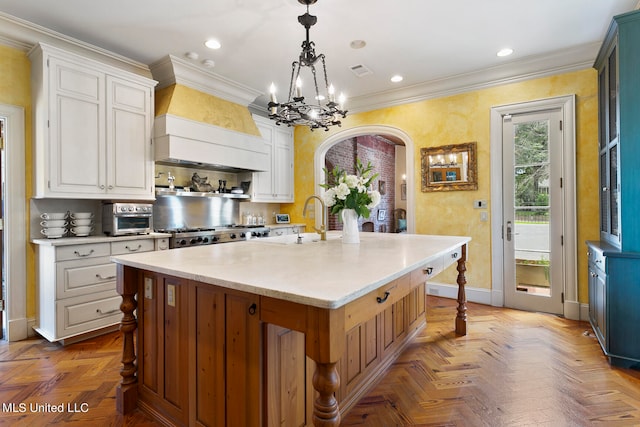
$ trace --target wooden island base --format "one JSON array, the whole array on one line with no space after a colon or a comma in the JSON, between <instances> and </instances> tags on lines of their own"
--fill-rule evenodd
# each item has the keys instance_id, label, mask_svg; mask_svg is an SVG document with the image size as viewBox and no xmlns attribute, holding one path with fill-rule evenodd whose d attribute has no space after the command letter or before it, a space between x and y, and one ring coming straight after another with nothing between
<instances>
[{"instance_id":1,"label":"wooden island base","mask_svg":"<svg viewBox=\"0 0 640 427\"><path fill-rule=\"evenodd\" d=\"M467 246L465 242L454 251L446 254L449 258L433 267L428 263L338 308L329 309L241 291L118 264L118 291L123 297L121 308L124 314L121 330L124 335L122 381L117 391L117 410L125 415L137 407L164 424L184 426L226 426L297 425L336 426L340 424L341 412L348 410L395 358L425 323L425 282L457 261L458 305L455 326L457 335L466 335L465 263Z\"/></svg>"}]
</instances>

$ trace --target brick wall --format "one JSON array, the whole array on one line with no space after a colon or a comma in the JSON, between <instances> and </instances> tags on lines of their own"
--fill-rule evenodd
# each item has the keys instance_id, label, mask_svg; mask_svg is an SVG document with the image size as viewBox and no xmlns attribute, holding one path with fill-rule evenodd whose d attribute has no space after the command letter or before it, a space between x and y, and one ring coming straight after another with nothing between
<instances>
[{"instance_id":1,"label":"brick wall","mask_svg":"<svg viewBox=\"0 0 640 427\"><path fill-rule=\"evenodd\" d=\"M384 193L381 198L381 203L371 212L370 219L360 218L359 223L361 228L363 222L370 221L374 223L374 230L378 232L383 231L390 232L394 230L393 221L393 214L395 195L395 151L394 144L381 137L373 135L366 135L349 139L336 144L328 150L325 159L325 167L331 171L336 164L349 174L355 174L356 159L359 158L365 166L369 161L373 165L374 171L380 175L373 183L373 189L383 192L380 186L384 181ZM329 215L327 226L329 230L342 230L342 224L337 215ZM386 214L385 219L378 220L378 214L380 210L384 210Z\"/></svg>"}]
</instances>

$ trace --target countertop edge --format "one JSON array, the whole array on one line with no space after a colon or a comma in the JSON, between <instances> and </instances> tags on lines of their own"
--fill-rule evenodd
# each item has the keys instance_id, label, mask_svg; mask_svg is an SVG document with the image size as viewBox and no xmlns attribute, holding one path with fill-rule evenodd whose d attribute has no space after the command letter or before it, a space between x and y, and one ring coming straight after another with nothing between
<instances>
[{"instance_id":1,"label":"countertop edge","mask_svg":"<svg viewBox=\"0 0 640 427\"><path fill-rule=\"evenodd\" d=\"M98 243L108 242L123 241L136 240L154 238L152 239L167 238L171 236L169 233L161 233L153 232L148 234L127 235L121 236L91 235L84 237L65 237L53 239L42 238L35 239L31 239L30 242L37 245L50 246L61 246Z\"/></svg>"}]
</instances>

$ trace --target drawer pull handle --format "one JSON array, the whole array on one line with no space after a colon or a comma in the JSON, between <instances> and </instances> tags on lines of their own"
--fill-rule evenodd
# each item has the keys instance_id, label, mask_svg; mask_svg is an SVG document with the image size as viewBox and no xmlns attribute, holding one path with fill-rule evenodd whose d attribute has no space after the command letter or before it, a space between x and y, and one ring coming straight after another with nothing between
<instances>
[{"instance_id":1,"label":"drawer pull handle","mask_svg":"<svg viewBox=\"0 0 640 427\"><path fill-rule=\"evenodd\" d=\"M590 273L593 278L598 277L598 275L594 272L592 272Z\"/></svg>"},{"instance_id":2,"label":"drawer pull handle","mask_svg":"<svg viewBox=\"0 0 640 427\"><path fill-rule=\"evenodd\" d=\"M142 246L140 243L137 248L132 248L127 245L127 246L124 247L131 252L134 252L139 250L143 247Z\"/></svg>"},{"instance_id":3,"label":"drawer pull handle","mask_svg":"<svg viewBox=\"0 0 640 427\"><path fill-rule=\"evenodd\" d=\"M377 297L376 299L379 304L381 304L385 302L388 298L390 294L390 292L385 290L384 297Z\"/></svg>"},{"instance_id":4,"label":"drawer pull handle","mask_svg":"<svg viewBox=\"0 0 640 427\"><path fill-rule=\"evenodd\" d=\"M423 273L429 275L431 275L433 271L433 267L428 267L424 269L423 268Z\"/></svg>"},{"instance_id":5,"label":"drawer pull handle","mask_svg":"<svg viewBox=\"0 0 640 427\"><path fill-rule=\"evenodd\" d=\"M455 259L458 257L458 253L456 252L454 253L452 253L451 256L454 260Z\"/></svg>"},{"instance_id":6,"label":"drawer pull handle","mask_svg":"<svg viewBox=\"0 0 640 427\"><path fill-rule=\"evenodd\" d=\"M89 256L94 253L94 250L92 248L88 253L84 254L79 253L77 250L75 251L74 252L75 255L79 257L85 257Z\"/></svg>"},{"instance_id":7,"label":"drawer pull handle","mask_svg":"<svg viewBox=\"0 0 640 427\"><path fill-rule=\"evenodd\" d=\"M254 303L249 307L248 312L251 315L255 315L257 310L257 305L258 304Z\"/></svg>"},{"instance_id":8,"label":"drawer pull handle","mask_svg":"<svg viewBox=\"0 0 640 427\"><path fill-rule=\"evenodd\" d=\"M114 275L112 276L107 276L105 277L100 274L96 274L96 278L100 280L112 280L117 278L118 277Z\"/></svg>"},{"instance_id":9,"label":"drawer pull handle","mask_svg":"<svg viewBox=\"0 0 640 427\"><path fill-rule=\"evenodd\" d=\"M115 309L104 312L99 308L95 311L100 315L107 315L114 314L121 311L119 310L121 309Z\"/></svg>"}]
</instances>

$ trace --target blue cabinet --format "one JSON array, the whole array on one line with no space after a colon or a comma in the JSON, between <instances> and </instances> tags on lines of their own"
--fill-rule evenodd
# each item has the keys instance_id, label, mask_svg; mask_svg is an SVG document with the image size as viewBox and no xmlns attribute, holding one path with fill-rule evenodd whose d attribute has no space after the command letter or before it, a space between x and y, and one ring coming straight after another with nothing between
<instances>
[{"instance_id":1,"label":"blue cabinet","mask_svg":"<svg viewBox=\"0 0 640 427\"><path fill-rule=\"evenodd\" d=\"M640 55L637 50L640 45L640 10L615 16L593 66L598 70L600 209L600 241L587 242L589 255L589 307L591 324L605 353L615 365L640 367L640 336L637 332L637 327L640 323L640 311L637 307L640 302L640 191L640 168L637 164L640 154Z\"/></svg>"}]
</instances>

